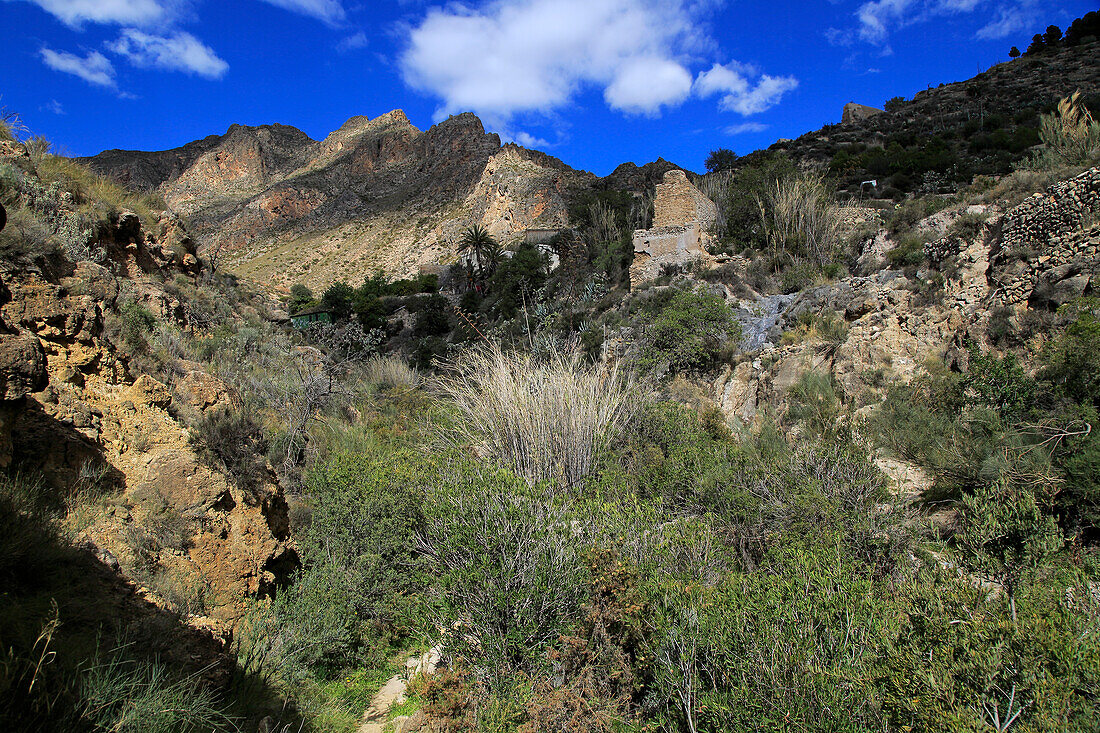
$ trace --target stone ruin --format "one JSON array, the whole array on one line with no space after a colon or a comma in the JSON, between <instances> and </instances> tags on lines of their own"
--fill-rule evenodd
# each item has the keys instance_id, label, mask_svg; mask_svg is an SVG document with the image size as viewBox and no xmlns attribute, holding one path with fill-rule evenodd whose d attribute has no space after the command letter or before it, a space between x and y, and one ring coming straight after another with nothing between
<instances>
[{"instance_id":1,"label":"stone ruin","mask_svg":"<svg viewBox=\"0 0 1100 733\"><path fill-rule=\"evenodd\" d=\"M693 185L682 170L675 169L667 172L662 183L656 186L653 227L645 230L635 230L633 234L634 259L630 269L631 286L657 278L665 265L686 265L699 260L710 261L706 248L714 236L709 231L717 221L717 209L714 203Z\"/></svg>"}]
</instances>

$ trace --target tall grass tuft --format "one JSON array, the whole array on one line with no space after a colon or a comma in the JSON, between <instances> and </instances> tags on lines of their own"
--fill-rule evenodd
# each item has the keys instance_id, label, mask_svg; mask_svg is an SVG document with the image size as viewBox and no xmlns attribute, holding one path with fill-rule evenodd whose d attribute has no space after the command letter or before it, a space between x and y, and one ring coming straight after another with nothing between
<instances>
[{"instance_id":1,"label":"tall grass tuft","mask_svg":"<svg viewBox=\"0 0 1100 733\"><path fill-rule=\"evenodd\" d=\"M807 258L820 267L832 262L839 247L842 222L840 207L831 200L824 178L820 173L804 170L795 175L777 179L764 195L756 198L767 240L776 257L782 252Z\"/></svg>"},{"instance_id":2,"label":"tall grass tuft","mask_svg":"<svg viewBox=\"0 0 1100 733\"><path fill-rule=\"evenodd\" d=\"M197 675L174 680L163 665L157 662L141 662L130 660L120 648L107 658L84 669L80 687L81 718L89 722L98 730L120 733L165 733L238 730L235 724L219 708L213 692L201 684Z\"/></svg>"},{"instance_id":3,"label":"tall grass tuft","mask_svg":"<svg viewBox=\"0 0 1100 733\"><path fill-rule=\"evenodd\" d=\"M420 373L402 358L396 355L374 356L364 367L365 377L368 382L382 389L412 389L418 386L420 381Z\"/></svg>"},{"instance_id":4,"label":"tall grass tuft","mask_svg":"<svg viewBox=\"0 0 1100 733\"><path fill-rule=\"evenodd\" d=\"M503 351L497 343L466 352L435 384L440 392L453 403L459 416L449 436L459 446L471 445L512 469L529 483L552 482L565 487L578 486L590 469L598 452L620 433L638 405L638 389L632 375L615 368L599 368L583 364L578 355L554 354L539 362L527 355Z\"/></svg>"},{"instance_id":5,"label":"tall grass tuft","mask_svg":"<svg viewBox=\"0 0 1100 733\"><path fill-rule=\"evenodd\" d=\"M1036 155L1033 161L1033 167L1040 170L1060 165L1078 165L1087 163L1100 152L1100 124L1095 120L1090 112L1080 101L1080 90L1061 100L1052 114L1040 116L1040 138L1044 146Z\"/></svg>"}]
</instances>

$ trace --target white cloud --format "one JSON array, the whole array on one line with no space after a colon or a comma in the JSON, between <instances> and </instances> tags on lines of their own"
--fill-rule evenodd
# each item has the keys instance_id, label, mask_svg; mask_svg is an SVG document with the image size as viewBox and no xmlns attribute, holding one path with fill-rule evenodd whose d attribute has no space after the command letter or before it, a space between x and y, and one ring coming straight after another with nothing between
<instances>
[{"instance_id":1,"label":"white cloud","mask_svg":"<svg viewBox=\"0 0 1100 733\"><path fill-rule=\"evenodd\" d=\"M680 51L702 47L693 12L680 0L493 0L477 10L459 4L430 10L419 23L409 29L400 65L406 84L442 99L436 118L472 109L493 125L505 124L515 113L546 112L566 105L582 87L602 87L607 104L628 113L656 114L662 107L676 106L687 98L691 78Z\"/></svg>"},{"instance_id":2,"label":"white cloud","mask_svg":"<svg viewBox=\"0 0 1100 733\"><path fill-rule=\"evenodd\" d=\"M677 106L687 98L692 88L692 76L682 65L670 60L650 57L636 59L622 66L605 90L604 97L611 108L634 114L658 115L663 106Z\"/></svg>"},{"instance_id":3,"label":"white cloud","mask_svg":"<svg viewBox=\"0 0 1100 733\"><path fill-rule=\"evenodd\" d=\"M863 40L876 45L884 45L888 38L890 27L904 23L910 19L910 13L920 10L923 4L913 0L877 0L872 2L867 2L858 9L856 15L859 22L859 37Z\"/></svg>"},{"instance_id":4,"label":"white cloud","mask_svg":"<svg viewBox=\"0 0 1100 733\"><path fill-rule=\"evenodd\" d=\"M742 134L763 132L764 130L768 129L768 125L756 122L747 122L723 128L726 135L738 135Z\"/></svg>"},{"instance_id":5,"label":"white cloud","mask_svg":"<svg viewBox=\"0 0 1100 733\"><path fill-rule=\"evenodd\" d=\"M360 31L341 40L336 47L339 52L344 52L366 48L369 44L369 40L365 32Z\"/></svg>"},{"instance_id":6,"label":"white cloud","mask_svg":"<svg viewBox=\"0 0 1100 733\"><path fill-rule=\"evenodd\" d=\"M726 65L715 64L710 70L700 73L695 82L695 91L697 95L704 98L720 94L719 108L728 111L734 111L744 116L748 116L760 113L778 104L786 93L798 88L798 81L793 76L779 77L763 74L754 80L757 70L753 67L734 62Z\"/></svg>"},{"instance_id":7,"label":"white cloud","mask_svg":"<svg viewBox=\"0 0 1100 733\"><path fill-rule=\"evenodd\" d=\"M62 115L66 114L62 104L55 99L52 99L41 108L58 115Z\"/></svg>"},{"instance_id":8,"label":"white cloud","mask_svg":"<svg viewBox=\"0 0 1100 733\"><path fill-rule=\"evenodd\" d=\"M333 26L341 24L346 18L346 14L340 0L262 0L265 2L289 11L311 17Z\"/></svg>"},{"instance_id":9,"label":"white cloud","mask_svg":"<svg viewBox=\"0 0 1100 733\"><path fill-rule=\"evenodd\" d=\"M178 31L169 36L160 36L129 28L124 30L118 40L107 45L110 50L122 56L135 65L141 67L185 72L212 79L221 78L230 67L214 51L189 33Z\"/></svg>"},{"instance_id":10,"label":"white cloud","mask_svg":"<svg viewBox=\"0 0 1100 733\"><path fill-rule=\"evenodd\" d=\"M68 52L60 52L44 47L40 51L43 62L49 67L54 70L74 75L91 84L109 88L115 88L115 70L109 59L97 51L93 51L83 58Z\"/></svg>"},{"instance_id":11,"label":"white cloud","mask_svg":"<svg viewBox=\"0 0 1100 733\"><path fill-rule=\"evenodd\" d=\"M172 14L172 5L163 0L29 0L70 27L79 27L85 22L139 26L144 26L163 21Z\"/></svg>"},{"instance_id":12,"label":"white cloud","mask_svg":"<svg viewBox=\"0 0 1100 733\"><path fill-rule=\"evenodd\" d=\"M1005 38L1014 33L1025 32L1031 28L1037 26L1036 19L1033 12L1029 8L1021 7L1009 7L1000 9L996 18L992 20L977 31L976 37L985 40L997 40Z\"/></svg>"},{"instance_id":13,"label":"white cloud","mask_svg":"<svg viewBox=\"0 0 1100 733\"><path fill-rule=\"evenodd\" d=\"M514 140L518 145L527 148L538 148L551 147L551 143L545 139L536 137L526 132L522 132L515 133Z\"/></svg>"},{"instance_id":14,"label":"white cloud","mask_svg":"<svg viewBox=\"0 0 1100 733\"><path fill-rule=\"evenodd\" d=\"M892 31L912 24L950 15L971 14L981 10L989 17L996 11L996 17L985 24L975 33L975 37L981 39L997 39L1028 28L1035 23L1034 10L1041 0L872 0L862 4L856 12L859 39L874 45L886 47ZM825 33L831 44L841 45L848 37L843 30L831 29Z\"/></svg>"}]
</instances>

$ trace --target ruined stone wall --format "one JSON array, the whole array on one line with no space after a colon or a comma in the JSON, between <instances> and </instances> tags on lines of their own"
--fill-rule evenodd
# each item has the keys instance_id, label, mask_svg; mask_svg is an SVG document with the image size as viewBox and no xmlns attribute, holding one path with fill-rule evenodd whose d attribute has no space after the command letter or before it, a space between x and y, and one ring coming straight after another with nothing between
<instances>
[{"instance_id":1,"label":"ruined stone wall","mask_svg":"<svg viewBox=\"0 0 1100 733\"><path fill-rule=\"evenodd\" d=\"M717 209L711 201L689 182L683 171L677 169L666 172L663 183L657 185L654 206L655 211L653 228L646 230L636 230L633 235L634 259L630 271L632 284L656 279L665 265L685 265L696 260L709 259L705 246L708 237L707 228L713 225L717 217Z\"/></svg>"},{"instance_id":2,"label":"ruined stone wall","mask_svg":"<svg viewBox=\"0 0 1100 733\"><path fill-rule=\"evenodd\" d=\"M677 226L699 221L704 229L714 224L717 217L716 205L689 182L683 170L670 170L665 174L664 182L656 186L653 227L657 228Z\"/></svg>"},{"instance_id":3,"label":"ruined stone wall","mask_svg":"<svg viewBox=\"0 0 1100 733\"><path fill-rule=\"evenodd\" d=\"M1100 262L1097 258L1100 239L1100 168L1093 168L1072 179L1058 183L1042 193L1036 194L1005 214L999 225L1000 235L994 247L990 280L997 290L994 300L997 305L1015 306L1027 303L1033 307L1055 307L1092 291L1100 281Z\"/></svg>"}]
</instances>

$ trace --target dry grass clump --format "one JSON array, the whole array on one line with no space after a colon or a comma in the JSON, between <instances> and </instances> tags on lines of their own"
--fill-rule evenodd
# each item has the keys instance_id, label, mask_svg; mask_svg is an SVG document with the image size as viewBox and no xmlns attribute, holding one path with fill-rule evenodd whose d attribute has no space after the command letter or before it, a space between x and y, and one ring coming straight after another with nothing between
<instances>
[{"instance_id":1,"label":"dry grass clump","mask_svg":"<svg viewBox=\"0 0 1100 733\"><path fill-rule=\"evenodd\" d=\"M803 170L799 174L777 179L764 195L756 198L769 244L776 255L782 251L809 259L818 266L824 266L833 260L840 243L843 220L840 207L832 201L824 177L819 173Z\"/></svg>"},{"instance_id":2,"label":"dry grass clump","mask_svg":"<svg viewBox=\"0 0 1100 733\"><path fill-rule=\"evenodd\" d=\"M604 369L583 364L578 355L554 354L539 362L528 355L503 351L498 343L466 352L436 384L439 391L454 404L459 416L449 436L457 445L473 445L516 472L530 484L547 481L568 487L577 486L589 471L598 452L618 435L638 405L638 388L632 376L616 368Z\"/></svg>"},{"instance_id":3,"label":"dry grass clump","mask_svg":"<svg viewBox=\"0 0 1100 733\"><path fill-rule=\"evenodd\" d=\"M45 184L57 182L66 190L72 192L79 202L78 212L91 219L105 219L110 212L129 210L137 214L147 228L155 223L159 212L168 208L162 196L155 193L135 193L127 190L114 181L93 172L90 168L64 156L42 154L35 167L39 176Z\"/></svg>"},{"instance_id":4,"label":"dry grass clump","mask_svg":"<svg viewBox=\"0 0 1100 733\"><path fill-rule=\"evenodd\" d=\"M374 356L364 367L365 377L368 382L384 389L414 389L420 384L420 373L398 355Z\"/></svg>"}]
</instances>

